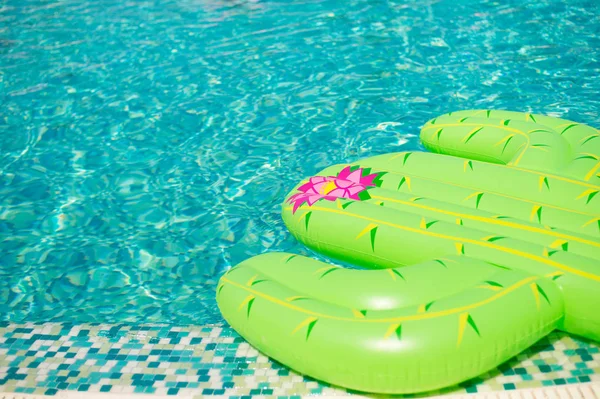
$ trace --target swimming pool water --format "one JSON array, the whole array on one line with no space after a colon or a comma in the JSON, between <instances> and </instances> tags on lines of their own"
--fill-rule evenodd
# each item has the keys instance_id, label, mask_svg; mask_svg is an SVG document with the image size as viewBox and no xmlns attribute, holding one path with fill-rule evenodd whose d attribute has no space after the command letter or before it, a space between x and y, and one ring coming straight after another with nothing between
<instances>
[{"instance_id":1,"label":"swimming pool water","mask_svg":"<svg viewBox=\"0 0 600 399\"><path fill-rule=\"evenodd\" d=\"M351 0L347 1L103 0L6 0L0 7L0 320L15 322L34 321L201 324L222 322L214 300L215 282L227 268L253 255L274 249L308 254L286 231L279 215L280 201L299 179L327 166L387 152L421 148L417 137L420 126L435 115L464 108L493 108L547 113L598 126L600 122L600 3L594 0L422 1Z\"/></svg>"}]
</instances>

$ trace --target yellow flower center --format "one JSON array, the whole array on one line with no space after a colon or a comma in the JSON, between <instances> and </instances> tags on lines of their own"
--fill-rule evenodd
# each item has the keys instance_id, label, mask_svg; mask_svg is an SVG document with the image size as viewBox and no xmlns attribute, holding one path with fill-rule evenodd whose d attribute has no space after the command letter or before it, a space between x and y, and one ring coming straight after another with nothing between
<instances>
[{"instance_id":1,"label":"yellow flower center","mask_svg":"<svg viewBox=\"0 0 600 399\"><path fill-rule=\"evenodd\" d=\"M325 195L329 194L332 191L337 187L333 181L329 181L326 185L323 185L322 189L320 193L320 194Z\"/></svg>"}]
</instances>

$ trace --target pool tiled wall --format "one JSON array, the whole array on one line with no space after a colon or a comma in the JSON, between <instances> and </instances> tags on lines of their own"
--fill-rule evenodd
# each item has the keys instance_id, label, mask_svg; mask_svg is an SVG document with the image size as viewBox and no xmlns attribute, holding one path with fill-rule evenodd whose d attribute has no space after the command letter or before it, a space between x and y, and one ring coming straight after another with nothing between
<instances>
[{"instance_id":1,"label":"pool tiled wall","mask_svg":"<svg viewBox=\"0 0 600 399\"><path fill-rule=\"evenodd\" d=\"M0 391L19 393L54 395L63 390L83 392L140 393L170 395L226 396L239 399L249 399L253 396L264 396L292 398L302 395L347 395L353 392L332 387L301 376L259 354L231 329L223 326L181 327L154 325L109 325L91 324L83 325L61 324L1 324L0 329ZM483 376L456 387L435 393L474 393L600 381L600 347L596 344L560 333L554 333L514 359Z\"/></svg>"}]
</instances>

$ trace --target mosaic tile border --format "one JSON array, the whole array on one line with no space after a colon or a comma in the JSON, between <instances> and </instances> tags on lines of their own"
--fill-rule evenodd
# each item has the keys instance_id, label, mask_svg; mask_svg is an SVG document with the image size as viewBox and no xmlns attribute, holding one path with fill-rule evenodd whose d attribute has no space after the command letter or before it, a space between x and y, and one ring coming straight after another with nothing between
<instances>
[{"instance_id":1,"label":"mosaic tile border","mask_svg":"<svg viewBox=\"0 0 600 399\"><path fill-rule=\"evenodd\" d=\"M457 394L441 396L433 396L428 399L567 399L600 399L600 383L581 383L559 386L528 389L523 389L508 391L502 391L474 394ZM121 398L142 399L168 399L173 396L162 396L143 394L133 394L124 396L108 393L98 393L62 391L55 396L38 395L11 393L0 393L0 399L109 399ZM319 399L340 398L340 396L319 395ZM177 395L177 399L194 399L189 395ZM358 399L363 398L369 399L369 396L351 396Z\"/></svg>"},{"instance_id":2,"label":"mosaic tile border","mask_svg":"<svg viewBox=\"0 0 600 399\"><path fill-rule=\"evenodd\" d=\"M17 325L0 323L0 391L27 394L57 395L60 391L75 392L126 394L180 395L198 397L229 397L235 399L251 399L255 396L296 399L306 395L325 396L344 396L358 393L333 387L299 375L258 353L230 328L222 326L184 327L161 325L115 325L31 324ZM423 395L396 395L395 397L415 397L433 395L497 392L526 388L546 387L600 381L600 345L559 333L554 333L515 358L487 374L456 387ZM382 395L371 395L377 399Z\"/></svg>"}]
</instances>

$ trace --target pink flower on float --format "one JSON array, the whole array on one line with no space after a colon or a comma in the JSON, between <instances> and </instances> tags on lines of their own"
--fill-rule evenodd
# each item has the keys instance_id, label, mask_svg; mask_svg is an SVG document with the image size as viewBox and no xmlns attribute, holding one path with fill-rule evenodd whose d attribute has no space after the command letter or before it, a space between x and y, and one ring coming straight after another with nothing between
<instances>
[{"instance_id":1,"label":"pink flower on float","mask_svg":"<svg viewBox=\"0 0 600 399\"><path fill-rule=\"evenodd\" d=\"M377 186L374 182L378 175L377 173L363 176L364 168L359 168L353 171L347 166L335 176L319 176L311 177L308 182L302 185L297 189L301 192L291 196L286 202L293 204L293 214L302 204L307 203L310 207L316 202L322 199L330 201L334 201L338 198L346 198L354 200L360 200L358 194L370 187Z\"/></svg>"}]
</instances>

